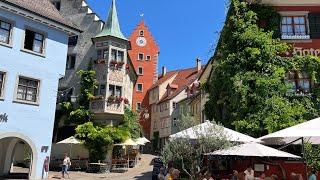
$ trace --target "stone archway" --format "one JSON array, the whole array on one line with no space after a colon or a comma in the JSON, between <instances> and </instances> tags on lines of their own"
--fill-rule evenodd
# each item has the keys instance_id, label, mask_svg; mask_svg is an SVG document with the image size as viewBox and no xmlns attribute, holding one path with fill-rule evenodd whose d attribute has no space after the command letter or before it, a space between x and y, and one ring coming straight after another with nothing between
<instances>
[{"instance_id":1,"label":"stone archway","mask_svg":"<svg viewBox=\"0 0 320 180\"><path fill-rule=\"evenodd\" d=\"M0 176L5 176L9 174L13 160L14 152L15 154L17 143L21 142L25 143L31 150L31 158L28 178L31 179L35 179L36 175L37 160L38 158L37 149L35 145L32 140L28 137L20 133L13 132L9 132L7 133L0 133Z\"/></svg>"}]
</instances>

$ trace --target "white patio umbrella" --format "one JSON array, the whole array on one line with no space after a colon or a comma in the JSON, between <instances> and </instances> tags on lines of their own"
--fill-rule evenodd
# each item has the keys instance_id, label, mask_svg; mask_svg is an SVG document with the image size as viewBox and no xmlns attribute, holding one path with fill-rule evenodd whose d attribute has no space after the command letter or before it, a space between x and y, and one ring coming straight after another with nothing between
<instances>
[{"instance_id":1,"label":"white patio umbrella","mask_svg":"<svg viewBox=\"0 0 320 180\"><path fill-rule=\"evenodd\" d=\"M305 142L309 142L313 144L320 144L320 118L317 118L312 120L290 127L259 138L259 140L263 141L265 144L280 145L291 143L299 144L302 142L294 142L295 141L301 139Z\"/></svg>"},{"instance_id":2,"label":"white patio umbrella","mask_svg":"<svg viewBox=\"0 0 320 180\"><path fill-rule=\"evenodd\" d=\"M150 143L150 142L147 138L143 137L141 139L146 143Z\"/></svg>"},{"instance_id":3,"label":"white patio umbrella","mask_svg":"<svg viewBox=\"0 0 320 180\"><path fill-rule=\"evenodd\" d=\"M127 139L126 141L122 143L114 144L114 146L137 146L138 144L134 141L131 139ZM129 152L127 152L128 156L128 161L127 159L128 166L128 168L130 164L129 163L130 159L129 156ZM127 150L129 149L127 148L126 148Z\"/></svg>"},{"instance_id":4,"label":"white patio umbrella","mask_svg":"<svg viewBox=\"0 0 320 180\"><path fill-rule=\"evenodd\" d=\"M234 146L223 150L219 150L205 155L211 155L230 156L234 156L253 157L271 157L288 158L301 159L301 157L282 151L266 146L253 142L249 143Z\"/></svg>"},{"instance_id":5,"label":"white patio umbrella","mask_svg":"<svg viewBox=\"0 0 320 180\"><path fill-rule=\"evenodd\" d=\"M254 138L244 134L235 131L213 123L206 121L206 122L195 126L177 133L172 135L170 135L170 139L180 138L197 139L201 136L220 136L221 134L225 135L228 141L235 142L247 143L248 142L260 142L260 140ZM215 134L216 133L212 132L214 130L221 131L220 135L219 133Z\"/></svg>"},{"instance_id":6,"label":"white patio umbrella","mask_svg":"<svg viewBox=\"0 0 320 180\"><path fill-rule=\"evenodd\" d=\"M147 143L144 141L143 140L143 139L139 138L136 140L134 141L139 145L143 146Z\"/></svg>"},{"instance_id":7,"label":"white patio umbrella","mask_svg":"<svg viewBox=\"0 0 320 180\"><path fill-rule=\"evenodd\" d=\"M81 142L74 137L72 136L59 142L56 144L66 144L70 146L69 149L69 155L71 159L71 154L72 146L75 144L81 144Z\"/></svg>"}]
</instances>

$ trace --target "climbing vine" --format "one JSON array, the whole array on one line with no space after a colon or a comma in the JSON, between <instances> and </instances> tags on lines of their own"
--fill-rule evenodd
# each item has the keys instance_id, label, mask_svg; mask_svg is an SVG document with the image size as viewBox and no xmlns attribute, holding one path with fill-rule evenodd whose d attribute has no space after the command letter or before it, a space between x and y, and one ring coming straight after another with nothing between
<instances>
[{"instance_id":1,"label":"climbing vine","mask_svg":"<svg viewBox=\"0 0 320 180\"><path fill-rule=\"evenodd\" d=\"M287 54L292 54L292 46L283 42L277 38L278 28L279 17L271 7L253 4L249 4L247 1L237 0L231 0L229 11L225 26L222 32L216 52L212 78L204 87L209 94L209 100L205 107L207 117L242 132L258 137L296 124L319 116L319 89L317 85L319 77L319 70L320 62L319 58L310 56L304 57L297 56L287 57ZM309 74L313 83L311 95L307 94L289 96L288 92L292 85L287 77L290 71L294 71L298 74L305 73ZM269 20L264 29L259 26L259 18L265 19Z\"/></svg>"}]
</instances>

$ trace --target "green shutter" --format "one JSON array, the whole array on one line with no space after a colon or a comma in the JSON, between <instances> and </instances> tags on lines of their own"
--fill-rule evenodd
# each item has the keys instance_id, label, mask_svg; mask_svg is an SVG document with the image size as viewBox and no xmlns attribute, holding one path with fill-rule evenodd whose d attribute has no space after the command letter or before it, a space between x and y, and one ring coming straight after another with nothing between
<instances>
[{"instance_id":1,"label":"green shutter","mask_svg":"<svg viewBox=\"0 0 320 180\"><path fill-rule=\"evenodd\" d=\"M320 39L320 14L318 13L310 13L309 16L309 21L310 35L312 39Z\"/></svg>"}]
</instances>

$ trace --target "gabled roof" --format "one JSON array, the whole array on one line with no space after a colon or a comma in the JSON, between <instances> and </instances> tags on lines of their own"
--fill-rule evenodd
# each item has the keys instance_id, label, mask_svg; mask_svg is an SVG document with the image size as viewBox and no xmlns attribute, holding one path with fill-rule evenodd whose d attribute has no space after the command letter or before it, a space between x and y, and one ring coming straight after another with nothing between
<instances>
[{"instance_id":1,"label":"gabled roof","mask_svg":"<svg viewBox=\"0 0 320 180\"><path fill-rule=\"evenodd\" d=\"M121 31L119 22L117 12L115 1L116 0L112 0L112 3L109 12L108 17L102 30L95 38L110 36L118 38L124 40L128 41L126 37L125 37Z\"/></svg>"},{"instance_id":2,"label":"gabled roof","mask_svg":"<svg viewBox=\"0 0 320 180\"><path fill-rule=\"evenodd\" d=\"M80 31L79 28L70 21L63 17L60 13L55 7L49 0L0 0L1 1L13 6L20 8L47 19L77 31Z\"/></svg>"},{"instance_id":3,"label":"gabled roof","mask_svg":"<svg viewBox=\"0 0 320 180\"><path fill-rule=\"evenodd\" d=\"M151 86L150 90L160 85L168 80L178 73L178 71L176 70L174 71L167 72L165 76L161 76L163 75L159 76L159 77L158 81L154 84L152 85L154 86Z\"/></svg>"},{"instance_id":4,"label":"gabled roof","mask_svg":"<svg viewBox=\"0 0 320 180\"><path fill-rule=\"evenodd\" d=\"M203 69L202 68L199 72L195 66L195 68L191 68L179 70L176 72L178 73L176 77L174 79L172 83L173 84L177 85L178 87L175 91L167 96L165 96L158 102L160 103L171 99L175 97L181 92L184 90L195 81L198 79Z\"/></svg>"}]
</instances>

